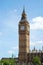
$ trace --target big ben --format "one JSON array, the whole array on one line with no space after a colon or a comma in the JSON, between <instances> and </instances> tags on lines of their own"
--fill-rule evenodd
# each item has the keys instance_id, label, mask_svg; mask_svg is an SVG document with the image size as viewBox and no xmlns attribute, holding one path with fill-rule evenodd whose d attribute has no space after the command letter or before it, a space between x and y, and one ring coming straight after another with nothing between
<instances>
[{"instance_id":1,"label":"big ben","mask_svg":"<svg viewBox=\"0 0 43 65\"><path fill-rule=\"evenodd\" d=\"M27 22L26 12L25 14L25 9L23 9L22 15L21 19L19 23L19 62L27 62L27 54L29 53L30 47L30 26L28 20Z\"/></svg>"}]
</instances>

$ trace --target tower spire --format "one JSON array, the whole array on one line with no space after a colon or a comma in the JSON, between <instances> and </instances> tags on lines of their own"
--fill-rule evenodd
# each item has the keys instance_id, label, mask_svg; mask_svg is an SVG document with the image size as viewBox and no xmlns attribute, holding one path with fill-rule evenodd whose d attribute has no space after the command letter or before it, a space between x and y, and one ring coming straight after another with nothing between
<instances>
[{"instance_id":1,"label":"tower spire","mask_svg":"<svg viewBox=\"0 0 43 65\"><path fill-rule=\"evenodd\" d=\"M25 7L23 7L23 14L25 14Z\"/></svg>"},{"instance_id":2,"label":"tower spire","mask_svg":"<svg viewBox=\"0 0 43 65\"><path fill-rule=\"evenodd\" d=\"M23 7L23 10L21 20L27 19L26 18L25 7Z\"/></svg>"}]
</instances>

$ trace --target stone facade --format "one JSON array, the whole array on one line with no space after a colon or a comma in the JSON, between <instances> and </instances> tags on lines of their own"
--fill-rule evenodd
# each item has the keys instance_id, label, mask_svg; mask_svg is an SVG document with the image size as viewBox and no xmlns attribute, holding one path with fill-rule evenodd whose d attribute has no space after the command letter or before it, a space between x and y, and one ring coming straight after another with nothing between
<instances>
[{"instance_id":1,"label":"stone facade","mask_svg":"<svg viewBox=\"0 0 43 65\"><path fill-rule=\"evenodd\" d=\"M34 49L36 48L33 49L35 50L30 51L30 25L28 21L27 20L25 10L24 8L23 11L21 19L19 23L19 54L18 58L19 62L23 63L21 62L27 63L28 62L29 63L30 62L31 64L33 57L38 56L39 56L42 63L43 63L43 52L42 51L38 51Z\"/></svg>"},{"instance_id":2,"label":"stone facade","mask_svg":"<svg viewBox=\"0 0 43 65\"><path fill-rule=\"evenodd\" d=\"M20 62L24 61L24 63L27 59L27 54L29 53L30 43L30 27L28 22L26 18L25 10L23 10L22 16L20 21L19 24L19 60Z\"/></svg>"},{"instance_id":3,"label":"stone facade","mask_svg":"<svg viewBox=\"0 0 43 65\"><path fill-rule=\"evenodd\" d=\"M43 63L43 52L41 51L42 52L38 51L34 51L36 52L31 52L27 54L27 62L30 62L31 63L33 58L37 56L40 58L41 63Z\"/></svg>"}]
</instances>

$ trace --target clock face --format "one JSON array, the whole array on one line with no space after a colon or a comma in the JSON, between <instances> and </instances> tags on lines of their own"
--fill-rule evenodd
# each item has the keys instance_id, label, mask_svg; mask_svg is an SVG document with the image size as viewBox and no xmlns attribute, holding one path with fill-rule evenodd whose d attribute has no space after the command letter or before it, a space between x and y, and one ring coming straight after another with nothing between
<instances>
[{"instance_id":1,"label":"clock face","mask_svg":"<svg viewBox=\"0 0 43 65\"><path fill-rule=\"evenodd\" d=\"M20 29L21 30L25 30L25 26L21 26Z\"/></svg>"}]
</instances>

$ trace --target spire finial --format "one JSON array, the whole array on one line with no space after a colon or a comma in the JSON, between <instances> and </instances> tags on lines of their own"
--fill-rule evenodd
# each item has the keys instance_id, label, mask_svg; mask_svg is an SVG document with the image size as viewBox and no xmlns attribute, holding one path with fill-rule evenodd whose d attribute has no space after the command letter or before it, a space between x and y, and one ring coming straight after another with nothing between
<instances>
[{"instance_id":1,"label":"spire finial","mask_svg":"<svg viewBox=\"0 0 43 65\"><path fill-rule=\"evenodd\" d=\"M35 50L35 45L34 47L34 52Z\"/></svg>"},{"instance_id":2,"label":"spire finial","mask_svg":"<svg viewBox=\"0 0 43 65\"><path fill-rule=\"evenodd\" d=\"M25 13L25 7L23 7L23 13Z\"/></svg>"},{"instance_id":3,"label":"spire finial","mask_svg":"<svg viewBox=\"0 0 43 65\"><path fill-rule=\"evenodd\" d=\"M25 8L24 6L23 9L21 21L23 19L26 19Z\"/></svg>"}]
</instances>

